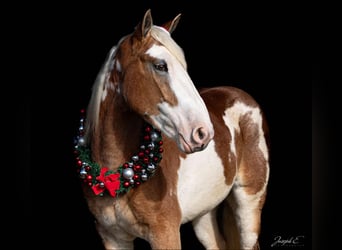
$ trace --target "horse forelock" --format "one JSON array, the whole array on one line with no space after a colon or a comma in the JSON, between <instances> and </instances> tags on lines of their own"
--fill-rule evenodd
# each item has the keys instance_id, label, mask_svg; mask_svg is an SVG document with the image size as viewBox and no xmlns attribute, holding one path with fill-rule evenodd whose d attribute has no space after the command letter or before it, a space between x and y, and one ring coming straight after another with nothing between
<instances>
[{"instance_id":1,"label":"horse forelock","mask_svg":"<svg viewBox=\"0 0 342 250\"><path fill-rule=\"evenodd\" d=\"M187 64L185 58L184 53L182 49L172 38L169 32L164 29L164 28L157 26L153 25L151 29L151 36L159 42L169 50L171 54L173 54L185 69L187 68Z\"/></svg>"},{"instance_id":2,"label":"horse forelock","mask_svg":"<svg viewBox=\"0 0 342 250\"><path fill-rule=\"evenodd\" d=\"M109 81L110 74L114 67L115 61L115 57L117 49L117 46L113 46L110 50L105 61L102 66L98 74L92 87L92 92L90 100L88 105L87 112L86 126L86 130L85 139L89 138L90 134L95 131L98 123L100 106L103 95L106 89L106 85L110 82Z\"/></svg>"}]
</instances>

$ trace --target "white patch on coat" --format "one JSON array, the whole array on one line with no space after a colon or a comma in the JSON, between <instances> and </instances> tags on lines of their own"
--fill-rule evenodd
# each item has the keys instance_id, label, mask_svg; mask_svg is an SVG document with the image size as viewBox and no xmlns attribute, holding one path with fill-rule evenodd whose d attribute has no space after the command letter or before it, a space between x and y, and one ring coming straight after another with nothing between
<instances>
[{"instance_id":1,"label":"white patch on coat","mask_svg":"<svg viewBox=\"0 0 342 250\"><path fill-rule=\"evenodd\" d=\"M227 110L226 110L224 114L223 119L230 132L231 136L230 149L230 151L228 156L230 161L231 158L231 154L235 154L233 155L236 156L235 137L235 118L233 115L232 117L229 111L231 110L229 109Z\"/></svg>"},{"instance_id":2,"label":"white patch on coat","mask_svg":"<svg viewBox=\"0 0 342 250\"><path fill-rule=\"evenodd\" d=\"M240 133L239 121L240 121L241 116L248 114L250 119L252 123L256 124L258 127L259 141L259 145L258 145L263 155L267 162L268 160L268 151L262 127L262 117L260 108L256 107L252 107L247 105L244 103L240 102L236 102L233 106L227 109L223 118L226 124L232 133L232 144L234 140L234 129L238 132ZM235 149L231 144L231 148L234 153L235 153Z\"/></svg>"},{"instance_id":3,"label":"white patch on coat","mask_svg":"<svg viewBox=\"0 0 342 250\"><path fill-rule=\"evenodd\" d=\"M193 219L200 215L202 215L215 208L228 194L231 188L231 186L226 185L224 173L224 167L221 159L215 150L215 145L214 141L211 141L206 149L202 151L187 155L185 159L180 158L181 162L178 172L178 183L177 190L179 203L182 214L182 224Z\"/></svg>"}]
</instances>

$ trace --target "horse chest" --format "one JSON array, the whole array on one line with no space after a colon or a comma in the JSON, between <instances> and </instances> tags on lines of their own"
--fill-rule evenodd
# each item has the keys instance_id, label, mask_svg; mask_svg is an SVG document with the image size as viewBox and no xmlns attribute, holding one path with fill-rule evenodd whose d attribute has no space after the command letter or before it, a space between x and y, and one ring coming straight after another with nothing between
<instances>
[{"instance_id":1,"label":"horse chest","mask_svg":"<svg viewBox=\"0 0 342 250\"><path fill-rule=\"evenodd\" d=\"M216 152L214 147L214 142L211 142L208 146L206 150L187 156L186 158L181 160L181 165L178 171L178 183L177 187L179 204L181 208L182 216L182 222L186 222L194 218L203 213L212 209L220 203L228 194L233 184L227 185L224 173L224 165L221 159Z\"/></svg>"}]
</instances>

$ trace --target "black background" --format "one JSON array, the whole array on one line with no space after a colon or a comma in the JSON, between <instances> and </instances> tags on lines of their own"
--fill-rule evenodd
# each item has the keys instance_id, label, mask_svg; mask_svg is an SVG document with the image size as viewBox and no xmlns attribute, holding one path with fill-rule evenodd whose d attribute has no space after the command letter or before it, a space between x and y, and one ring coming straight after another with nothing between
<instances>
[{"instance_id":1,"label":"black background","mask_svg":"<svg viewBox=\"0 0 342 250\"><path fill-rule=\"evenodd\" d=\"M296 249L310 249L312 242L312 124L313 84L321 83L322 75L325 71L311 45L311 25L302 8L278 4L265 6L244 4L239 6L214 0L206 3L180 4L176 2L144 1L116 4L46 5L20 22L20 27L28 31L24 45L29 53L25 57L26 67L30 67L28 76L32 77L30 84L23 84L20 111L17 116L17 136L18 146L17 150L21 155L16 158L20 173L20 193L23 215L30 220L26 225L34 246L46 246L44 242L48 242L55 247L65 247L77 249L103 249L94 227L93 220L87 209L75 172L73 154L73 138L77 130L79 110L87 105L92 85L109 49L123 36L133 31L147 9L151 7L154 24L161 24L182 13L180 23L172 35L177 43L184 49L190 75L196 86L230 85L242 88L253 96L264 110L271 131L271 171L267 198L263 213L260 241L262 249L286 249L286 247L271 247L277 235L287 239L298 236L304 236L304 246L289 246ZM182 226L182 237L184 249L202 249L193 234L189 224ZM149 249L144 241L136 240L137 249ZM315 116L316 122L323 118ZM316 248L321 243L316 240ZM318 200L319 209L323 206Z\"/></svg>"}]
</instances>

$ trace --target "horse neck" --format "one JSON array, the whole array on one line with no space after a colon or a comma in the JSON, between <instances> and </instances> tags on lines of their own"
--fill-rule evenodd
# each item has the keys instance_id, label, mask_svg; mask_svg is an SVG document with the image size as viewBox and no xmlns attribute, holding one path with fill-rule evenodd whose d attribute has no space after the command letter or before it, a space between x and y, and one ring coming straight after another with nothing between
<instances>
[{"instance_id":1,"label":"horse neck","mask_svg":"<svg viewBox=\"0 0 342 250\"><path fill-rule=\"evenodd\" d=\"M98 127L91 141L92 154L92 158L102 166L105 166L113 170L117 169L119 165L129 160L133 153L137 152L141 137L140 137L143 124L143 119L127 107L126 103L120 95L115 93L115 91L110 91L106 99L102 102L99 115Z\"/></svg>"}]
</instances>

